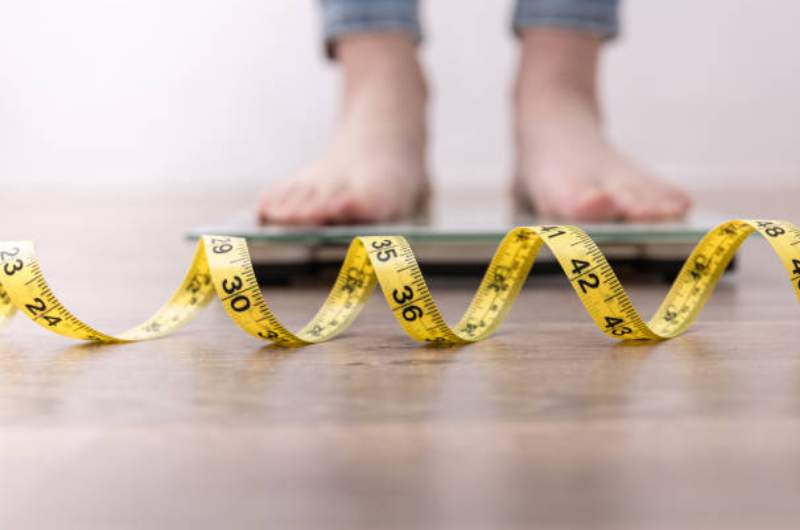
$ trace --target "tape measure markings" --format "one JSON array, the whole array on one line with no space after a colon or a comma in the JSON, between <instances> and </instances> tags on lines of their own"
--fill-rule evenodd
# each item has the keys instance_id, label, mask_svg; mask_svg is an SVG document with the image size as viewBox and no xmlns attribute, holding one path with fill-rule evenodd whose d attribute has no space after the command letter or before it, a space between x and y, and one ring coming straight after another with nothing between
<instances>
[{"instance_id":1,"label":"tape measure markings","mask_svg":"<svg viewBox=\"0 0 800 530\"><path fill-rule=\"evenodd\" d=\"M447 325L425 281L409 243L401 236L359 236L351 242L333 288L317 313L296 334L288 330L271 310L259 287L245 239L226 236L202 236L182 284L160 309L143 323L115 336L104 333L79 320L58 300L46 282L31 242L0 242L0 324L7 324L18 310L42 327L67 337L104 343L137 341L161 337L188 323L216 294L230 318L246 333L287 347L322 342L344 331L361 311L378 283L391 311L408 335L416 340L444 344L463 344L484 339L500 325L526 280L543 245L552 252L582 303L599 329L612 338L626 340L668 339L684 332L699 313L744 239L757 231L772 245L788 272L797 296L800 300L800 252L794 249L800 242L800 229L788 222L766 220L744 221L734 220L719 225L704 236L687 259L661 305L647 322L640 316L601 250L582 229L570 225L517 227L508 232L499 245L470 304L454 328Z\"/></svg>"}]
</instances>

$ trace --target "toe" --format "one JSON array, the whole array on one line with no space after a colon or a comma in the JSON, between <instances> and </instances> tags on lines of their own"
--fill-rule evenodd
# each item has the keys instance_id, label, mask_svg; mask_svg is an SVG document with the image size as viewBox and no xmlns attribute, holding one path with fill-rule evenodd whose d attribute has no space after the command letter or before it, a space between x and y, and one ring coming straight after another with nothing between
<instances>
[{"instance_id":1,"label":"toe","mask_svg":"<svg viewBox=\"0 0 800 530\"><path fill-rule=\"evenodd\" d=\"M681 190L672 188L668 191L667 202L669 206L670 214L674 216L681 216L686 214L692 207L692 201L690 196Z\"/></svg>"},{"instance_id":2,"label":"toe","mask_svg":"<svg viewBox=\"0 0 800 530\"><path fill-rule=\"evenodd\" d=\"M531 165L523 168L525 170L521 175L523 191L530 198L538 216L581 222L598 222L616 220L619 216L618 208L609 191L602 186L602 182L593 175L592 168L572 165L567 167L559 160L558 164Z\"/></svg>"},{"instance_id":3,"label":"toe","mask_svg":"<svg viewBox=\"0 0 800 530\"><path fill-rule=\"evenodd\" d=\"M299 225L316 224L320 213L320 208L319 194L314 186L304 186L298 190L294 196L288 201L286 206L287 212L284 218L286 223Z\"/></svg>"},{"instance_id":4,"label":"toe","mask_svg":"<svg viewBox=\"0 0 800 530\"><path fill-rule=\"evenodd\" d=\"M626 220L642 222L665 220L682 217L690 207L690 199L682 192L651 177L629 184L627 192L619 194L619 205Z\"/></svg>"},{"instance_id":5,"label":"toe","mask_svg":"<svg viewBox=\"0 0 800 530\"><path fill-rule=\"evenodd\" d=\"M285 187L283 192L275 197L274 203L270 217L273 222L280 223L286 223L290 222L296 212L296 206L298 202L298 197L302 192L303 188L296 183L292 183Z\"/></svg>"},{"instance_id":6,"label":"toe","mask_svg":"<svg viewBox=\"0 0 800 530\"><path fill-rule=\"evenodd\" d=\"M635 183L628 183L627 185L617 190L614 195L614 199L623 218L628 221L641 222L652 220L659 217L659 207L657 203L653 201L649 191L645 187Z\"/></svg>"},{"instance_id":7,"label":"toe","mask_svg":"<svg viewBox=\"0 0 800 530\"><path fill-rule=\"evenodd\" d=\"M351 214L350 214L352 199L349 193L343 192L341 189L339 193L332 194L326 203L325 208L326 215L330 223L339 224L346 224L351 221Z\"/></svg>"},{"instance_id":8,"label":"toe","mask_svg":"<svg viewBox=\"0 0 800 530\"><path fill-rule=\"evenodd\" d=\"M353 223L372 223L382 221L385 217L380 213L384 206L382 203L373 201L362 192L351 190L347 193L341 195L335 206L336 206L338 217L346 222Z\"/></svg>"},{"instance_id":9,"label":"toe","mask_svg":"<svg viewBox=\"0 0 800 530\"><path fill-rule=\"evenodd\" d=\"M598 222L615 220L620 214L611 194L588 178L584 179L563 178L556 181L561 183L559 187L552 189L553 193L545 194L549 204L548 211L557 217L582 222Z\"/></svg>"},{"instance_id":10,"label":"toe","mask_svg":"<svg viewBox=\"0 0 800 530\"><path fill-rule=\"evenodd\" d=\"M303 224L322 225L336 223L336 217L331 209L331 205L334 201L336 196L336 190L325 187L319 187L306 197L303 205L299 209L298 215Z\"/></svg>"},{"instance_id":11,"label":"toe","mask_svg":"<svg viewBox=\"0 0 800 530\"><path fill-rule=\"evenodd\" d=\"M290 196L290 185L279 185L261 194L258 205L259 220L263 223L275 222L279 222L282 215L282 211L288 196Z\"/></svg>"},{"instance_id":12,"label":"toe","mask_svg":"<svg viewBox=\"0 0 800 530\"><path fill-rule=\"evenodd\" d=\"M328 203L328 214L338 222L357 223L372 223L381 222L396 218L405 213L403 209L403 192L395 189L392 185L380 187L359 185L360 179L340 188ZM392 183L397 181L391 178L387 177L384 182Z\"/></svg>"},{"instance_id":13,"label":"toe","mask_svg":"<svg viewBox=\"0 0 800 530\"><path fill-rule=\"evenodd\" d=\"M565 212L567 216L578 221L608 221L613 220L619 215L614 201L611 194L601 189L593 189L578 195L574 200L569 203L565 204Z\"/></svg>"},{"instance_id":14,"label":"toe","mask_svg":"<svg viewBox=\"0 0 800 530\"><path fill-rule=\"evenodd\" d=\"M270 219L271 205L272 205L271 198L271 194L265 192L260 195L257 205L257 214L259 223L264 224L268 223Z\"/></svg>"}]
</instances>

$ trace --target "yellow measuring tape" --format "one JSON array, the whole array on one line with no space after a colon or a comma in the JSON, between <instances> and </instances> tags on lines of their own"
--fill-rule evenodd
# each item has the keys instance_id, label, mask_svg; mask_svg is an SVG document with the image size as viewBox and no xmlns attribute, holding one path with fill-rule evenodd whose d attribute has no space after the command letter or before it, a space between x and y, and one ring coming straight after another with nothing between
<instances>
[{"instance_id":1,"label":"yellow measuring tape","mask_svg":"<svg viewBox=\"0 0 800 530\"><path fill-rule=\"evenodd\" d=\"M408 335L419 341L449 345L469 343L489 337L507 314L525 281L543 244L547 245L557 259L584 306L601 331L612 338L626 340L668 339L684 332L698 314L742 242L754 232L759 232L771 245L790 274L793 287L800 300L800 229L787 221L735 220L718 225L699 242L680 272L666 298L648 323L640 317L602 252L583 230L574 226L535 226L514 228L503 238L469 307L455 327L450 327L444 320L427 287L409 243L401 236L361 236L353 239L331 293L313 319L296 334L285 328L267 305L257 283L245 239L206 235L200 240L189 272L172 298L147 321L118 335L106 334L81 321L59 302L44 279L32 242L0 242L0 324L11 319L17 309L44 328L70 338L107 343L138 341L167 335L190 321L215 293L234 322L248 334L281 345L292 346L323 342L346 330L359 313L379 282L390 308Z\"/></svg>"}]
</instances>

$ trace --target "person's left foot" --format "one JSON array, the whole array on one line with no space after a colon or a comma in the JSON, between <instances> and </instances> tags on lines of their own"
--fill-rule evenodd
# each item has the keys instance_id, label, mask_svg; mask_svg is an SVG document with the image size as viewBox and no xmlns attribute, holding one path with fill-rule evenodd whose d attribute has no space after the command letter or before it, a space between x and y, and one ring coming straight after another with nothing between
<instances>
[{"instance_id":1,"label":"person's left foot","mask_svg":"<svg viewBox=\"0 0 800 530\"><path fill-rule=\"evenodd\" d=\"M617 220L648 221L680 217L689 210L691 202L687 194L677 187L646 172L618 152L605 138L594 92L594 42L567 32L538 30L535 35L528 35L523 43L523 60L516 90L516 170L514 192L518 198L527 199L539 215L578 221L600 221Z\"/></svg>"}]
</instances>

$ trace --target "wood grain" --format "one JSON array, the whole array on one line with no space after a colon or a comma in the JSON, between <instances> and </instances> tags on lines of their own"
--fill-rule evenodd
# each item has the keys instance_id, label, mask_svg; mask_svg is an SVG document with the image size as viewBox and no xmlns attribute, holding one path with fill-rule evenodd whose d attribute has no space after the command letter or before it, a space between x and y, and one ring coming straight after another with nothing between
<instances>
[{"instance_id":1,"label":"wood grain","mask_svg":"<svg viewBox=\"0 0 800 530\"><path fill-rule=\"evenodd\" d=\"M180 334L154 342L105 347L79 345L47 334L20 318L0 336L0 528L535 528L738 529L797 528L800 511L800 313L781 266L763 242L746 243L737 275L725 279L697 324L687 335L666 343L632 346L612 343L596 331L564 279L533 278L498 335L482 343L449 351L420 347L405 337L378 296L348 334L330 343L291 351L265 347L238 331L215 304ZM104 206L79 199L34 205L23 196L9 198L0 216L1 238L37 238L44 270L58 294L82 318L116 331L147 315L177 285L193 249L179 234L194 223L207 224L242 203L213 204L206 198L129 200ZM699 204L739 216L783 217L799 222L795 189L764 193L699 194ZM312 314L326 293L317 287L267 290L267 298L286 321L297 325ZM663 284L624 282L638 307L653 311L667 289ZM451 320L468 304L470 288L436 288L433 293Z\"/></svg>"}]
</instances>

